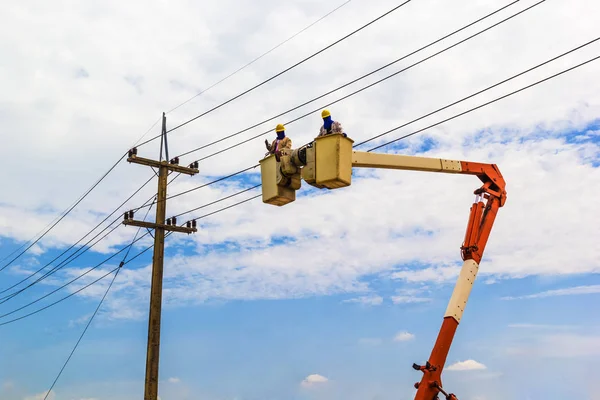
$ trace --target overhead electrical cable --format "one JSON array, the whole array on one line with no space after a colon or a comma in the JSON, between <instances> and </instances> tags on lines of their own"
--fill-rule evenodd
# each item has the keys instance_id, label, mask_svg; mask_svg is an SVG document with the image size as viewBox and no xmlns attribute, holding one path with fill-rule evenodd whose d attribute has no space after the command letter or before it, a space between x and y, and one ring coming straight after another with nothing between
<instances>
[{"instance_id":1,"label":"overhead electrical cable","mask_svg":"<svg viewBox=\"0 0 600 400\"><path fill-rule=\"evenodd\" d=\"M355 95L365 90L381 83L407 70L447 51L454 47L467 41L521 14L546 1L547 0L542 0L490 26L468 37L433 54L374 82L339 98L338 99L323 105L302 115L284 123L284 125L288 125L292 123L312 115L322 109L330 106ZM217 151L195 160L199 162L203 161L209 158L227 151L272 132L272 130L268 130L232 145L221 150ZM194 151L189 151L185 154L189 154Z\"/></svg>"},{"instance_id":2,"label":"overhead electrical cable","mask_svg":"<svg viewBox=\"0 0 600 400\"><path fill-rule=\"evenodd\" d=\"M40 272L64 255L89 235L101 225L124 205L142 190L153 178L151 177L139 188L135 191L113 211L109 214L88 233L52 260L36 271L11 286L0 291L0 294L12 289L31 278ZM79 253L82 249L86 248L81 255L89 249L85 247L93 240L109 228L116 220L113 220L113 222L109 223L105 228L80 247L77 251L70 255L65 261ZM147 204L152 198L152 197L144 203ZM7 297L2 297L1 300Z\"/></svg>"},{"instance_id":3,"label":"overhead electrical cable","mask_svg":"<svg viewBox=\"0 0 600 400\"><path fill-rule=\"evenodd\" d=\"M9 324L39 313L69 298L91 286L121 268L122 266L120 265L105 274L68 295L32 312L5 322L1 322L0 326ZM242 204L261 196L259 195L251 198L240 201L212 212L192 219L198 220L202 219ZM116 253L112 255L97 266L94 269L104 264L126 249L131 247L136 242L140 240L149 233L145 233L145 234L136 239L129 245L123 248ZM124 265L132 261L153 247L152 244L129 260L124 263ZM169 236L172 232L166 232L165 238ZM60 287L62 288L66 287L69 283ZM228 196L222 200L229 198L232 196ZM185 223L184 223L179 226L185 226Z\"/></svg>"},{"instance_id":4,"label":"overhead electrical cable","mask_svg":"<svg viewBox=\"0 0 600 400\"><path fill-rule=\"evenodd\" d=\"M549 59L545 61L501 81L460 99L410 121L366 140L355 144L354 148L394 131L432 115L487 91L516 78L552 62L558 59L574 52L600 40L600 37L598 37ZM169 198L177 197L198 189L206 185L202 185L171 196ZM237 174L244 172L250 169L256 168L259 164L247 168L236 173ZM458 117L463 114L459 114L445 121ZM411 133L409 136L421 131L424 129ZM485 103L484 105L477 107L480 108L490 103ZM229 176L222 178L219 180L227 179ZM571 69L561 72L563 73L571 70ZM551 79L553 76L546 79ZM491 102L499 100L497 99ZM541 83L542 81L536 83Z\"/></svg>"},{"instance_id":5,"label":"overhead electrical cable","mask_svg":"<svg viewBox=\"0 0 600 400\"><path fill-rule=\"evenodd\" d=\"M93 184L91 188L86 191L73 205L64 212L60 218L41 234L41 236L36 239L16 256L7 263L0 267L0 272L6 268L19 258L32 247L36 244L45 236L63 219L84 199L88 196L91 191L100 184L125 156L124 154L102 177Z\"/></svg>"},{"instance_id":6,"label":"overhead electrical cable","mask_svg":"<svg viewBox=\"0 0 600 400\"><path fill-rule=\"evenodd\" d=\"M187 100L168 111L166 114L169 114L185 104L231 77L254 63L291 40L296 37L344 6L348 4L351 0L348 0L343 3L288 38L269 50L254 59L238 69ZM0 262L3 262L28 244L29 242L34 241L31 245L20 254L17 258L19 257L28 250L46 235L62 218L54 224L53 223L56 219L50 223L41 231L29 240L3 258ZM153 129L160 120L159 117L154 123L134 144L132 147L137 146L140 141ZM103 180L125 156L124 154L99 181ZM71 206L68 210L64 212L63 218L84 198L80 198L76 203ZM87 196L95 186L93 186L83 197ZM41 233L48 227L51 227L45 233ZM43 235L36 240L34 238L41 234ZM160 137L160 135L152 139L153 140ZM0 271L4 269L5 265Z\"/></svg>"},{"instance_id":7,"label":"overhead electrical cable","mask_svg":"<svg viewBox=\"0 0 600 400\"><path fill-rule=\"evenodd\" d=\"M33 282L22 288L8 295L1 298L0 304L3 304L17 296L31 287L46 279L51 275L63 267L63 266L68 265L68 263L64 265L60 265L55 269L44 275ZM119 223L110 230L93 244L95 245L101 241L115 230L121 226Z\"/></svg>"},{"instance_id":8,"label":"overhead electrical cable","mask_svg":"<svg viewBox=\"0 0 600 400\"><path fill-rule=\"evenodd\" d=\"M166 200L167 200L201 189L215 184L216 183L226 180L255 168L259 166L259 163L254 165L246 168L214 180L201 185L167 197ZM133 210L135 212L148 206L147 205L143 205Z\"/></svg>"},{"instance_id":9,"label":"overhead electrical cable","mask_svg":"<svg viewBox=\"0 0 600 400\"><path fill-rule=\"evenodd\" d=\"M78 200L64 211L61 216L56 218L41 231L31 239L3 258L0 262L4 262L8 258L21 249L26 246L28 242L32 242L20 253L8 263L0 268L0 272L6 268L19 258L42 239L45 236L85 198L90 194L93 189L99 185L114 169L127 155L129 153L124 153L109 169L108 171L103 174L101 178L94 183ZM150 127L138 141L138 142L156 125L157 121ZM37 239L33 239L36 237L41 234Z\"/></svg>"},{"instance_id":10,"label":"overhead electrical cable","mask_svg":"<svg viewBox=\"0 0 600 400\"><path fill-rule=\"evenodd\" d=\"M581 63L540 80L492 100L443 120L429 126L400 137L368 150L369 152L382 147L406 138L430 128L451 120L491 104L520 92L557 77L567 72L569 72L594 61L600 59L600 55ZM252 200L261 197L261 195L257 195L226 207L211 213L206 214L196 219L201 219ZM64 298L44 308L45 309L69 297L90 286L102 278L99 279ZM18 318L1 323L0 326L10 323L34 314L41 311L42 309ZM401 128L402 125L389 130L377 136L380 137L390 133ZM149 246L145 251L153 246ZM112 271L107 274L104 277L109 275Z\"/></svg>"},{"instance_id":11,"label":"overhead electrical cable","mask_svg":"<svg viewBox=\"0 0 600 400\"><path fill-rule=\"evenodd\" d=\"M121 269L124 265L127 257L132 246L139 233L141 228L138 228L133 240L114 275L112 280L108 286L104 294L81 334L78 340L72 350L70 354L66 360L45 396L44 399L45 400L54 387L62 373L67 365L84 336L104 301L116 279ZM143 220L145 221L151 208L149 208Z\"/></svg>"},{"instance_id":12,"label":"overhead electrical cable","mask_svg":"<svg viewBox=\"0 0 600 400\"><path fill-rule=\"evenodd\" d=\"M413 0L407 0L374 19L341 38L326 46L316 52L269 78L222 103L176 126L168 130L167 133L169 133L180 128L225 105L237 99L280 76L325 51L340 43L355 34L359 32L407 4ZM138 145L138 147L158 138L160 138L160 134Z\"/></svg>"},{"instance_id":13,"label":"overhead electrical cable","mask_svg":"<svg viewBox=\"0 0 600 400\"><path fill-rule=\"evenodd\" d=\"M211 85L177 106L166 112L168 114L186 104L190 101L211 89L254 63L299 35L338 10L349 3L351 0L346 1L318 19L294 34L274 47L258 56L235 71L231 73L225 77Z\"/></svg>"},{"instance_id":14,"label":"overhead electrical cable","mask_svg":"<svg viewBox=\"0 0 600 400\"><path fill-rule=\"evenodd\" d=\"M369 152L406 138L418 133L459 117L508 97L554 78L599 59L600 55L595 57L560 72L552 75L504 95L460 113L431 125L395 139L372 148L367 151ZM383 133L377 136L382 136L401 128L400 126Z\"/></svg>"},{"instance_id":15,"label":"overhead electrical cable","mask_svg":"<svg viewBox=\"0 0 600 400\"><path fill-rule=\"evenodd\" d=\"M125 251L131 247L131 245L122 248L118 251L101 262L90 268L88 270L65 283L59 287L40 297L32 301L9 312L0 315L0 318L3 318L14 313L26 308L63 289L77 281L85 276L91 272L101 267L113 258L122 252ZM133 245L134 244L142 239L150 233L146 232L141 236L133 241Z\"/></svg>"},{"instance_id":16,"label":"overhead electrical cable","mask_svg":"<svg viewBox=\"0 0 600 400\"><path fill-rule=\"evenodd\" d=\"M458 33L478 23L517 3L520 0L516 0L476 20L417 49L399 58L384 65L361 76L303 103L274 116L257 123L244 129L191 150L180 154L176 157L181 157L211 146L250 130L275 119L316 101L326 96L342 89L374 74L407 58L432 46L437 43ZM271 129L255 137L257 137L272 132ZM283 124L285 125L297 121L298 119ZM310 113L301 117L303 118L310 114ZM387 78L394 76L392 75Z\"/></svg>"},{"instance_id":17,"label":"overhead electrical cable","mask_svg":"<svg viewBox=\"0 0 600 400\"><path fill-rule=\"evenodd\" d=\"M521 72L487 87L472 94L462 98L443 107L437 109L416 119L414 119L394 129L396 130L441 111L471 98L482 93L490 90L507 82L534 70L550 63L562 57L563 57L600 40L600 36L583 44L569 50L561 54L536 65ZM376 139L388 133L387 131L381 134L355 144L353 147L357 147L361 145Z\"/></svg>"},{"instance_id":18,"label":"overhead electrical cable","mask_svg":"<svg viewBox=\"0 0 600 400\"><path fill-rule=\"evenodd\" d=\"M494 11L428 44L402 57L345 84L312 99L284 112L220 139L178 155L177 157L181 157L208 147L247 131L317 100L369 76L424 49L469 27L497 13L519 1L517 0ZM541 1L513 15L458 42L424 59L366 86L339 99L302 115L285 123L287 125L307 117L320 109L339 102L388 79L442 53L483 33L490 29L503 23L544 2L546 0ZM194 160L199 162L232 149L246 143L272 132L270 129L266 131L218 151L196 160ZM169 183L176 179L181 174L177 174Z\"/></svg>"}]
</instances>

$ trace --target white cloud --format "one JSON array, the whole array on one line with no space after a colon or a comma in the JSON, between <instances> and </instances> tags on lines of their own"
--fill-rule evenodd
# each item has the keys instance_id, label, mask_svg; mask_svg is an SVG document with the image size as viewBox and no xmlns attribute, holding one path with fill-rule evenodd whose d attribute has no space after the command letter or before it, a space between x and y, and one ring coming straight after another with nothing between
<instances>
[{"instance_id":1,"label":"white cloud","mask_svg":"<svg viewBox=\"0 0 600 400\"><path fill-rule=\"evenodd\" d=\"M394 341L400 342L413 340L415 337L415 335L411 333L404 331L400 332L398 332L394 337Z\"/></svg>"},{"instance_id":2,"label":"white cloud","mask_svg":"<svg viewBox=\"0 0 600 400\"><path fill-rule=\"evenodd\" d=\"M177 377L170 377L168 380L169 384L170 383L176 384L181 382L181 379Z\"/></svg>"},{"instance_id":3,"label":"white cloud","mask_svg":"<svg viewBox=\"0 0 600 400\"><path fill-rule=\"evenodd\" d=\"M452 371L456 371L479 370L483 370L487 368L485 365L471 359L467 359L469 360L461 361L457 362L447 367L446 366L446 370Z\"/></svg>"},{"instance_id":4,"label":"white cloud","mask_svg":"<svg viewBox=\"0 0 600 400\"><path fill-rule=\"evenodd\" d=\"M383 302L383 298L380 296L374 295L376 296L363 296L356 298L349 299L342 301L345 303L357 303L365 305L373 305L371 306L381 305Z\"/></svg>"},{"instance_id":5,"label":"white cloud","mask_svg":"<svg viewBox=\"0 0 600 400\"><path fill-rule=\"evenodd\" d=\"M316 385L321 385L329 381L329 379L321 375L317 374L309 374L301 383L301 385L305 387L312 387Z\"/></svg>"},{"instance_id":6,"label":"white cloud","mask_svg":"<svg viewBox=\"0 0 600 400\"><path fill-rule=\"evenodd\" d=\"M580 286L558 289L550 290L533 294L520 296L510 296L502 297L503 300L508 300L529 299L550 297L559 296L579 295L590 294L596 294L600 293L600 285L588 285L584 286Z\"/></svg>"},{"instance_id":7,"label":"white cloud","mask_svg":"<svg viewBox=\"0 0 600 400\"><path fill-rule=\"evenodd\" d=\"M0 232L5 237L25 241L43 228L96 180L160 114L224 76L321 16L312 3L273 2L245 8L232 0L201 6L180 2L148 1L143 9L112 0L96 5L83 2L73 7L60 0L53 6L71 11L47 20L44 7L16 1L3 9L5 32L21 31L21 35L0 35L7 61L0 66L0 118L4 129L13 134L4 146L6 163L21 166L5 178L7 190L0 206ZM187 243L185 258L168 252L164 300L168 306L215 300L292 298L372 292L368 278L394 279L393 284L452 283L460 270L460 247L478 180L471 177L381 170L359 171L352 187L300 198L281 209L254 201L203 220L197 235L168 237L168 251ZM595 245L600 226L586 222L597 210L589 199L600 197L600 169L591 164L598 161L597 129L588 126L600 113L600 63L595 63L407 139L401 153L497 163L507 181L508 202L499 212L482 263L478 283L537 275L568 275L600 272L600 247ZM599 3L589 0L569 4L549 1L486 33L329 109L357 142L429 112L582 43L593 34ZM432 0L439 14L414 2L348 40L243 97L170 134L171 155L206 144L287 109L399 57L497 8L496 4ZM167 115L169 128L210 108L273 75L394 6L389 0L372 4L353 2L336 13L336 24L321 23L211 91ZM153 173L147 168L122 162L108 178L41 242L47 252L73 244ZM129 269L130 264L120 275L105 306L112 318L138 319L145 317L150 268ZM264 153L262 138L201 162L199 177L177 179L169 188L170 195L255 164ZM598 43L563 60L372 142L376 144L426 126L598 54ZM230 194L247 186L226 181L169 201L168 214L181 212ZM309 110L303 109L182 159L182 164L245 139ZM310 141L321 122L318 114L286 126L294 145ZM135 230L121 227L94 248L103 252L132 240ZM390 299L395 303L426 302L430 295L397 294ZM118 213L149 198L156 191L155 180ZM466 36L460 36L406 59L406 63L416 61ZM82 257L60 276L64 279L82 271L89 261ZM109 279L80 294L92 298L100 297ZM159 142L138 149L141 156L155 157ZM177 27L159 38L151 27L158 24ZM577 128L589 139L567 140L565 135ZM246 197L241 196L200 211L210 212ZM350 88L311 105L311 109L349 92ZM84 43L79 40L93 24L96 33ZM427 139L437 146L423 154L420 149ZM55 178L67 172L69 184L57 185ZM365 83L399 69L399 65L367 79ZM520 1L502 14L507 15L524 7ZM144 27L131 31L131 22L144 20ZM83 285L98 275L94 273L80 281ZM281 235L291 241L273 244ZM491 25L489 20L468 32ZM155 47L164 49L156 59ZM247 174L256 178L259 170ZM140 245L152 243L148 237Z\"/></svg>"}]
</instances>

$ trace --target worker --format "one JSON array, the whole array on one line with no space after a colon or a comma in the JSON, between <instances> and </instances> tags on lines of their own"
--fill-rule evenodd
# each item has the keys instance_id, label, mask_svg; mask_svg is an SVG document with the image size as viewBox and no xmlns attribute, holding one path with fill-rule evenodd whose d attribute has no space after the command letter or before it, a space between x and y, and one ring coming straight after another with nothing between
<instances>
[{"instance_id":1,"label":"worker","mask_svg":"<svg viewBox=\"0 0 600 400\"><path fill-rule=\"evenodd\" d=\"M329 134L342 134L345 138L347 135L343 131L342 125L337 121L332 121L330 112L326 109L324 109L321 114L323 120L323 124L320 129L318 136L323 136Z\"/></svg>"},{"instance_id":2,"label":"worker","mask_svg":"<svg viewBox=\"0 0 600 400\"><path fill-rule=\"evenodd\" d=\"M291 149L292 143L291 139L285 135L285 128L283 124L278 124L275 129L277 136L270 145L267 139L265 139L265 145L267 149L269 154L275 154L278 159L281 155L281 149L288 148L286 149Z\"/></svg>"}]
</instances>

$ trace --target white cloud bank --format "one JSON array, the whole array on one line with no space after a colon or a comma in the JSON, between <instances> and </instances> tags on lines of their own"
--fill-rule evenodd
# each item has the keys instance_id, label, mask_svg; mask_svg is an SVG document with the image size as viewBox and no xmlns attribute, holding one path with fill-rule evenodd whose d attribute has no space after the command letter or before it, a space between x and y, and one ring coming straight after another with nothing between
<instances>
[{"instance_id":1,"label":"white cloud bank","mask_svg":"<svg viewBox=\"0 0 600 400\"><path fill-rule=\"evenodd\" d=\"M312 387L316 386L321 385L329 381L329 379L319 374L310 374L301 382L301 386L306 387Z\"/></svg>"},{"instance_id":2,"label":"white cloud bank","mask_svg":"<svg viewBox=\"0 0 600 400\"><path fill-rule=\"evenodd\" d=\"M484 370L488 368L483 364L471 359L467 359L469 360L461 361L457 362L445 368L446 370L453 371L461 371L480 370Z\"/></svg>"},{"instance_id":3,"label":"white cloud bank","mask_svg":"<svg viewBox=\"0 0 600 400\"><path fill-rule=\"evenodd\" d=\"M11 138L3 145L5 163L21 167L7 176L0 208L0 234L23 241L37 232L90 186L160 114L219 79L319 17L323 10L312 2L297 4L273 2L245 7L232 0L202 6L181 2L148 1L141 9L113 0L97 5L85 2L74 5L61 0L52 4L53 9L70 10L48 19L46 3L12 2L5 7L0 44L9 63L0 64L0 121ZM202 220L197 234L187 237L174 235L168 238L164 297L167 305L192 304L214 299L272 299L354 293L358 296L373 294L368 278L375 276L402 287L454 282L460 267L459 251L478 180L472 177L381 170L359 172L351 187L307 197L279 209L254 201ZM568 275L600 272L600 225L588 223L598 210L592 199L600 197L599 149L593 124L600 114L600 61L409 138L400 153L497 163L507 182L508 201L498 214L480 269L481 278L508 279L536 275ZM575 3L547 2L484 34L364 92L328 108L356 141L366 139L427 113L594 38L600 3L587 0ZM498 4L432 0L425 3L413 2L348 40L246 96L170 134L171 155L206 144L283 111L406 54L494 10ZM387 0L378 3L352 2L336 13L335 24L322 23L206 94L168 115L169 128L210 108L269 77L388 10L397 3ZM146 167L124 163L41 242L45 251L72 244L153 174ZM600 42L464 103L373 141L372 146L424 127L595 56L600 49ZM264 155L263 137L201 162L199 177L177 179L169 189L170 195L253 165ZM130 265L122 271L106 306L115 318L140 318L145 316L150 268L130 269ZM226 181L169 201L168 214L180 213L249 186ZM223 148L293 118L311 107L291 114L182 159L182 164ZM321 122L318 114L286 126L295 146L313 138ZM532 3L519 2L494 18L405 61L416 61ZM103 251L131 240L136 230L120 227L96 248ZM390 300L396 303L423 303L430 297L398 294ZM140 204L155 192L154 181L123 209ZM355 85L314 104L314 109L360 86ZM156 156L157 143L139 148L139 156ZM84 291L81 296L100 297L105 284ZM89 262L82 258L65 275L80 273ZM242 199L244 195L200 211L207 213ZM397 65L370 78L368 83L401 67ZM20 266L47 259L22 258ZM423 145L431 142L436 146L423 153ZM130 30L131 22L140 20L139 29ZM156 32L158 25L178 28ZM575 140L569 135L572 130L582 130ZM68 174L59 186L54 178Z\"/></svg>"}]
</instances>

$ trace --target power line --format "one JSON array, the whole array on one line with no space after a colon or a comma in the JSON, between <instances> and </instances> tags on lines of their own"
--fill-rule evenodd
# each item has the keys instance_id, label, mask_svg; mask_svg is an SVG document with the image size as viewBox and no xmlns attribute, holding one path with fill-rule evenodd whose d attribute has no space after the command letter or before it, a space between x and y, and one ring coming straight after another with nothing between
<instances>
[{"instance_id":1,"label":"power line","mask_svg":"<svg viewBox=\"0 0 600 400\"><path fill-rule=\"evenodd\" d=\"M340 90L348 86L372 75L415 54L432 46L437 43L462 31L477 23L482 21L515 4L520 0L516 0L511 3L500 8L462 27L450 33L399 58L363 75L329 91L313 98L305 102L279 114L264 120L244 129L214 141L178 155L177 157L181 157L211 146L238 135L291 112L320 99L321 98ZM258 137L271 132L271 129L257 136ZM285 123L288 124L297 121L298 119ZM308 114L301 117L302 118L310 114Z\"/></svg>"},{"instance_id":2,"label":"power line","mask_svg":"<svg viewBox=\"0 0 600 400\"><path fill-rule=\"evenodd\" d=\"M598 37L563 53L545 61L537 65L512 76L463 98L438 109L406 123L394 129L395 130L399 129L407 125L427 117L433 114L441 111L466 100L496 87L518 77L558 59L576 51L597 41L600 40L600 37ZM388 133L388 131L358 143L352 147L356 147L376 139Z\"/></svg>"},{"instance_id":3,"label":"power line","mask_svg":"<svg viewBox=\"0 0 600 400\"><path fill-rule=\"evenodd\" d=\"M82 274L74 278L68 282L41 297L7 313L0 315L0 318L2 318L15 313L34 304L55 293L63 289L74 282L78 280L92 271L100 267L109 261L117 255L126 249L128 249L124 258L126 258L131 248L131 244L130 246L123 248L119 251ZM241 191L228 196L224 197L212 202L177 215L176 216L180 216L217 203L225 200L250 190L260 186L259 184L257 186L247 189ZM95 243L96 244L119 226L118 224L109 232ZM132 243L133 244L148 235L150 233L146 233ZM151 204L149 209L147 210L145 220L152 206L156 203L156 198L155 201ZM32 286L44 278L42 277L28 287ZM27 287L21 290L22 291L28 288ZM230 208L228 206L224 209ZM0 303L1 304L6 301L0 302Z\"/></svg>"},{"instance_id":4,"label":"power line","mask_svg":"<svg viewBox=\"0 0 600 400\"><path fill-rule=\"evenodd\" d=\"M261 186L261 184L259 184L243 190L227 196L206 204L179 214L172 216L173 217L178 217L209 206L225 200L239 195L246 192L257 188Z\"/></svg>"},{"instance_id":5,"label":"power line","mask_svg":"<svg viewBox=\"0 0 600 400\"><path fill-rule=\"evenodd\" d=\"M1 326L15 322L36 314L64 301L69 298L91 286L120 268L123 266L120 265L97 279L68 295L58 300L32 312L11 320L0 323ZM259 195L246 199L212 212L193 219L199 220L226 210L262 196L260 193ZM104 264L126 249L131 247L136 242L140 240L149 233L146 233L135 240L129 245L123 248L103 261L95 267L83 274L79 277L74 279L75 280ZM132 261L139 256L153 247L153 245L151 245L128 261L124 263L124 265ZM53 293L65 287L73 281L71 281L53 292ZM228 196L220 200L222 201L233 196ZM165 236L166 237L170 236L171 232L167 232ZM11 313L0 316L0 318L13 313L12 311ZM185 226L184 222L181 226Z\"/></svg>"},{"instance_id":6,"label":"power line","mask_svg":"<svg viewBox=\"0 0 600 400\"><path fill-rule=\"evenodd\" d=\"M533 83L490 101L441 121L398 138L368 150L369 152L382 147L406 138L430 128L441 124L486 106L530 88L587 64L600 58L600 56L597 56L586 61ZM201 219L252 200L261 197L262 194L246 199L210 213L203 215L195 219ZM11 321L0 323L0 326L10 323L36 313L43 309L40 309L35 312ZM389 130L377 136L379 137L392 132L402 127L402 125ZM89 284L79 290L60 300L58 302L62 301L87 287L91 285ZM103 276L104 277L116 270L116 269ZM92 283L93 284L103 278L100 278ZM145 251L153 246L149 246ZM48 307L47 305L44 309Z\"/></svg>"},{"instance_id":7,"label":"power line","mask_svg":"<svg viewBox=\"0 0 600 400\"><path fill-rule=\"evenodd\" d=\"M30 313L14 319L4 322L0 323L0 326L15 322L36 314L49 308L71 297L85 289L91 286L99 281L109 275L121 268L121 266L118 266L104 275L74 292L56 301L45 306ZM128 261L123 264L125 265L132 261L153 247L152 244L132 258Z\"/></svg>"},{"instance_id":8,"label":"power line","mask_svg":"<svg viewBox=\"0 0 600 400\"><path fill-rule=\"evenodd\" d=\"M124 159L127 153L124 153L103 176L74 203L67 210L63 211L64 214L60 218L57 217L41 231L39 232L33 237L8 255L3 258L0 262L4 262L5 260L24 247L42 232L44 233L36 240L32 243L16 257L7 264L0 268L0 272L7 267L26 252L38 242L78 205L84 198L88 196L91 191L110 174L115 167ZM158 120L141 136L136 143L138 142L154 128Z\"/></svg>"},{"instance_id":9,"label":"power line","mask_svg":"<svg viewBox=\"0 0 600 400\"><path fill-rule=\"evenodd\" d=\"M401 73L422 63L447 51L505 22L521 14L546 1L547 0L542 0L500 21L470 36L431 55L378 80L326 104L321 106L289 121L283 124L287 125L312 115L316 112L323 108L328 107L339 102L355 95L365 90L381 83ZM271 132L271 129L244 140L218 151L214 152L195 161L202 161L251 141ZM195 149L184 153L187 155L199 149ZM320 97L317 97L304 104L307 104L318 99ZM331 93L338 89L334 89Z\"/></svg>"},{"instance_id":10,"label":"power line","mask_svg":"<svg viewBox=\"0 0 600 400\"><path fill-rule=\"evenodd\" d=\"M0 315L0 318L2 318L15 313L32 305L57 292L63 289L93 271L99 268L115 257L122 252L126 250L132 246L128 245L129 246L124 247L117 252L107 258L93 267L89 268L88 270L83 273L72 279L68 282L46 294L22 306L4 314ZM133 243L142 240L146 236L150 234L145 232L145 234L134 240Z\"/></svg>"},{"instance_id":11,"label":"power line","mask_svg":"<svg viewBox=\"0 0 600 400\"><path fill-rule=\"evenodd\" d=\"M63 365L48 391L44 397L44 400L46 400L62 373L64 369L70 360L86 332L101 306L103 302L111 288L121 268L117 269L117 270L97 307L92 315L89 320L67 359Z\"/></svg>"},{"instance_id":12,"label":"power line","mask_svg":"<svg viewBox=\"0 0 600 400\"><path fill-rule=\"evenodd\" d=\"M486 106L508 97L539 84L587 64L600 58L600 56L597 56L586 61L543 79L502 96L490 101L441 121L393 140L369 149L368 152L369 152L406 138L425 130L436 126ZM392 132L401 128L397 127L386 132L379 136Z\"/></svg>"},{"instance_id":13,"label":"power line","mask_svg":"<svg viewBox=\"0 0 600 400\"><path fill-rule=\"evenodd\" d=\"M0 294L12 289L36 275L48 266L61 257L79 243L101 225L109 218L120 208L130 200L151 181L153 177L151 177L139 188L135 191L113 211L108 215L98 224L93 229L63 252L41 268L9 287L0 291ZM117 220L113 220L110 224L97 234L60 264L59 266L77 254L93 240L100 235L113 224ZM73 260L77 258L91 248L93 245L76 256ZM144 203L145 204L152 199L152 197ZM0 298L0 300L4 299L8 296ZM4 302L0 302L1 305Z\"/></svg>"},{"instance_id":14,"label":"power line","mask_svg":"<svg viewBox=\"0 0 600 400\"><path fill-rule=\"evenodd\" d=\"M304 28L285 40L261 55L257 57L243 66L238 69L207 88L201 91L197 94L170 110L165 113L168 114L182 106L186 104L190 101L211 89L244 69L260 59L283 45L300 34L307 30L311 27L335 12L350 2L352 0L348 0L343 3L334 9Z\"/></svg>"},{"instance_id":15,"label":"power line","mask_svg":"<svg viewBox=\"0 0 600 400\"><path fill-rule=\"evenodd\" d=\"M229 175L222 177L201 185L187 190L167 197L166 200L167 200L201 189L212 185L219 182L233 177L247 171L255 168L259 166L259 164L254 165L238 171ZM134 212L147 207L143 205L133 210ZM178 176L178 174L173 180Z\"/></svg>"},{"instance_id":16,"label":"power line","mask_svg":"<svg viewBox=\"0 0 600 400\"><path fill-rule=\"evenodd\" d=\"M0 304L3 304L10 300L31 287L37 284L41 281L47 278L53 274L57 271L70 263L70 262L63 265L59 264L55 269L53 269L25 287L20 289L1 298ZM115 230L120 227L120 224L117 224L109 231L92 245L95 245L101 241Z\"/></svg>"},{"instance_id":17,"label":"power line","mask_svg":"<svg viewBox=\"0 0 600 400\"><path fill-rule=\"evenodd\" d=\"M93 186L84 193L70 208L65 211L63 215L42 234L39 238L34 241L28 246L9 262L0 268L0 272L5 269L20 257L28 250L37 243L65 217L99 184L105 179L108 174L112 171L125 156L124 154L100 179L96 181Z\"/></svg>"},{"instance_id":18,"label":"power line","mask_svg":"<svg viewBox=\"0 0 600 400\"><path fill-rule=\"evenodd\" d=\"M139 233L141 228L138 228L132 243L129 247L129 249L123 258L112 280L106 290L103 296L80 336L67 359L63 365L57 376L53 382L44 399L45 400L54 387L62 373L84 336L100 308L102 304L109 292L120 271L121 267L125 264L126 259L133 244L136 238ZM151 209L151 206L147 212L144 220L147 218L148 214Z\"/></svg>"},{"instance_id":19,"label":"power line","mask_svg":"<svg viewBox=\"0 0 600 400\"><path fill-rule=\"evenodd\" d=\"M168 130L167 133L171 132L184 126L221 107L237 99L263 85L280 76L314 57L328 49L338 44L344 40L357 33L405 5L413 0L407 0L402 3L394 7L388 11L364 25L348 34L302 60L267 79L256 85L220 104L200 114L195 117ZM160 134L151 139L138 145L138 147L150 142L160 137Z\"/></svg>"},{"instance_id":20,"label":"power line","mask_svg":"<svg viewBox=\"0 0 600 400\"><path fill-rule=\"evenodd\" d=\"M480 94L490 90L500 85L516 78L543 66L558 59L574 52L599 40L600 40L600 36L565 52L557 56L551 58L535 66L530 68L476 92L459 100L453 102L435 110L410 121L390 130L358 143L353 146L354 148L394 131L425 118ZM171 196L169 198L177 197L198 189L207 185L203 185ZM235 174L218 179L223 180L229 177L246 171L255 168L260 164L255 165L237 172Z\"/></svg>"},{"instance_id":21,"label":"power line","mask_svg":"<svg viewBox=\"0 0 600 400\"><path fill-rule=\"evenodd\" d=\"M302 107L352 84L367 77L392 65L433 45L501 11L517 3L520 0L516 0L440 38L391 62L345 84L279 114L255 124L242 130L207 144L183 153L176 157L181 157L203 149L245 132L272 120ZM329 106L343 100L384 81L454 47L508 20L533 7L533 5L524 10L509 17L433 55L409 66L399 71L328 104L318 108L285 123L289 124L309 116L321 108ZM199 159L195 161L201 161L224 152L260 137L271 132L271 129L242 141L236 144ZM168 184L172 183L180 174L177 174ZM534 5L535 6L546 0L542 0L541 2ZM236 173L244 172L244 170Z\"/></svg>"}]
</instances>

